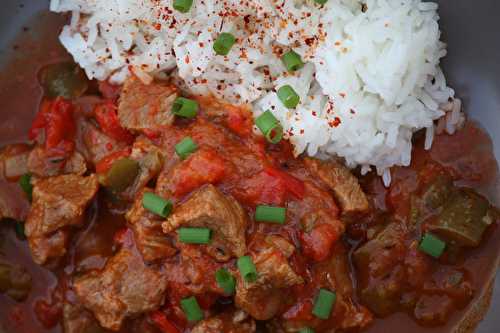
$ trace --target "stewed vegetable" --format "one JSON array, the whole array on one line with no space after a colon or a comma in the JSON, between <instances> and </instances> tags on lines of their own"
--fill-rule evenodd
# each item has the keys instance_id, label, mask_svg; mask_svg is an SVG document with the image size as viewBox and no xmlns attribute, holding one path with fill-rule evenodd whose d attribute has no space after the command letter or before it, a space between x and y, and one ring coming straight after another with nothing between
<instances>
[{"instance_id":1,"label":"stewed vegetable","mask_svg":"<svg viewBox=\"0 0 500 333\"><path fill-rule=\"evenodd\" d=\"M112 190L116 192L120 192L124 190L133 183L139 172L139 163L136 161L129 158L122 158L115 161L107 173L105 180L105 184Z\"/></svg>"},{"instance_id":2,"label":"stewed vegetable","mask_svg":"<svg viewBox=\"0 0 500 333\"><path fill-rule=\"evenodd\" d=\"M89 83L85 73L78 65L72 62L62 62L45 66L39 73L39 79L44 91L45 95L52 98L59 97L63 97L69 99L80 97L88 90Z\"/></svg>"},{"instance_id":3,"label":"stewed vegetable","mask_svg":"<svg viewBox=\"0 0 500 333\"><path fill-rule=\"evenodd\" d=\"M454 191L445 205L442 212L434 223L430 223L430 229L454 241L461 246L478 246L485 230L492 221L488 216L489 204L486 200L474 192L465 190Z\"/></svg>"}]
</instances>

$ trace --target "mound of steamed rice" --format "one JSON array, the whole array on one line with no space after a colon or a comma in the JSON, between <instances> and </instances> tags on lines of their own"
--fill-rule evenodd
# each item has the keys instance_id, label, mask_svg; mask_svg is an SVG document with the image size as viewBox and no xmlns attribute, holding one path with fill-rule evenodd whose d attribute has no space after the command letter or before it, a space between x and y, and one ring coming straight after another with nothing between
<instances>
[{"instance_id":1,"label":"mound of steamed rice","mask_svg":"<svg viewBox=\"0 0 500 333\"><path fill-rule=\"evenodd\" d=\"M190 12L183 14L173 9L172 0L51 0L51 10L58 12L72 11L71 23L62 30L60 40L90 77L121 84L132 72L147 83L155 76L174 75L182 86L194 94L208 94L240 104L251 104L255 117L270 109L283 125L286 137L294 144L296 155L305 152L310 155L323 156L333 155L342 157L350 167L361 166L363 174L373 167L390 183L389 167L396 165L406 166L410 164L413 132L426 128L426 147L430 148L436 127L435 121L449 113L439 125L450 133L462 119L459 101L452 101L454 91L447 86L438 62L446 53L445 45L441 42L436 3L417 0L329 0L323 7L310 0L194 0ZM238 40L227 56L217 56L212 49L213 42L220 32L231 32ZM276 90L287 83L300 95L301 102L296 109L290 110L284 107L277 97ZM282 54L291 49L301 55L306 65L294 74L288 73L280 59Z\"/></svg>"}]
</instances>

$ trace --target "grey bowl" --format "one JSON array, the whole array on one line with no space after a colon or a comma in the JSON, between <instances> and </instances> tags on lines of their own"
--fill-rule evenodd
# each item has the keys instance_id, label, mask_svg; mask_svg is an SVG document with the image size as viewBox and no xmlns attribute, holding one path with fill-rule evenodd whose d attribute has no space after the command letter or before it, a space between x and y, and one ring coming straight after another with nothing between
<instances>
[{"instance_id":1,"label":"grey bowl","mask_svg":"<svg viewBox=\"0 0 500 333\"><path fill-rule=\"evenodd\" d=\"M449 55L442 63L449 82L456 90L458 95L463 99L465 108L469 116L480 122L490 135L495 145L496 158L500 161L500 33L500 2L496 0L437 0L440 4L441 25L443 32L443 38L448 44ZM30 24L39 12L48 9L48 0L2 0L2 8L0 12L0 68L10 58L16 54L11 45L15 38L25 26ZM497 315L500 310L500 279L497 279L495 291L492 304L487 316L476 332L485 333L500 332L500 316ZM37 49L23 49L23 57L38 56ZM0 140L4 139L9 133L0 125ZM57 16L44 15L43 19L48 21L57 20ZM8 72L23 75L24 67ZM15 79L0 74L0 81ZM30 38L36 38L37 31L30 31ZM5 101L0 99L0 109L4 108ZM20 129L9 129L18 134ZM46 42L54 43L55 39ZM0 73L5 73L3 68Z\"/></svg>"}]
</instances>

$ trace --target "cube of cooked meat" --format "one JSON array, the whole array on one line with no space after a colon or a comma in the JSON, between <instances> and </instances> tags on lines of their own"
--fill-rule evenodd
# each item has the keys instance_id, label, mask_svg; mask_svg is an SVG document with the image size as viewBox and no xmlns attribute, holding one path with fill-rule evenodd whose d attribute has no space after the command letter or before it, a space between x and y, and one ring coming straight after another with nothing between
<instances>
[{"instance_id":1,"label":"cube of cooked meat","mask_svg":"<svg viewBox=\"0 0 500 333\"><path fill-rule=\"evenodd\" d=\"M12 219L18 221L24 221L28 214L30 209L30 205L28 200L26 196L20 187L17 183L11 183L4 180L0 178L0 221L4 219Z\"/></svg>"},{"instance_id":2,"label":"cube of cooked meat","mask_svg":"<svg viewBox=\"0 0 500 333\"><path fill-rule=\"evenodd\" d=\"M288 262L286 254L282 252L283 244L287 240L283 239L279 243L278 247L268 241L263 250L253 256L253 260L258 274L258 279L254 282L244 282L239 275L238 278L235 300L236 305L247 312L254 318L258 320L268 320L277 314L283 303L283 296L286 289L304 282L303 278L295 273ZM288 248L293 245L289 244Z\"/></svg>"},{"instance_id":3,"label":"cube of cooked meat","mask_svg":"<svg viewBox=\"0 0 500 333\"><path fill-rule=\"evenodd\" d=\"M214 273L225 264L217 262L210 256L202 251L199 245L193 244L181 244L179 254L170 258L165 261L164 268L167 276L169 292L169 300L173 303L179 302L183 298L194 295L199 295L202 297L209 295L216 297L225 295L224 291L218 284Z\"/></svg>"},{"instance_id":4,"label":"cube of cooked meat","mask_svg":"<svg viewBox=\"0 0 500 333\"><path fill-rule=\"evenodd\" d=\"M87 168L86 162L84 158L80 153L76 151L68 158L51 156L45 148L41 146L36 146L30 153L27 162L27 168L30 173L39 177L46 177L55 176L63 174L73 174L82 175L86 172Z\"/></svg>"},{"instance_id":5,"label":"cube of cooked meat","mask_svg":"<svg viewBox=\"0 0 500 333\"><path fill-rule=\"evenodd\" d=\"M28 171L27 163L30 152L30 146L23 144L15 144L4 147L1 151L0 154L0 170L2 170L2 175L5 179L10 180L15 180L24 174L26 174Z\"/></svg>"},{"instance_id":6,"label":"cube of cooked meat","mask_svg":"<svg viewBox=\"0 0 500 333\"><path fill-rule=\"evenodd\" d=\"M73 303L65 300L63 306L63 316L62 321L63 329L64 333L74 333L101 332L104 330L101 329L99 324L93 315L85 309L82 305L77 302Z\"/></svg>"},{"instance_id":7,"label":"cube of cooked meat","mask_svg":"<svg viewBox=\"0 0 500 333\"><path fill-rule=\"evenodd\" d=\"M154 268L146 266L141 257L127 249L122 249L113 257L107 263L103 271L92 271L74 280L74 289L80 302L91 311L104 328L116 331L120 329L125 318L154 310L163 303L166 286L165 276Z\"/></svg>"},{"instance_id":8,"label":"cube of cooked meat","mask_svg":"<svg viewBox=\"0 0 500 333\"><path fill-rule=\"evenodd\" d=\"M191 331L191 333L252 333L256 332L256 323L248 314L241 310L236 310L234 311L225 312L213 317L200 321Z\"/></svg>"},{"instance_id":9,"label":"cube of cooked meat","mask_svg":"<svg viewBox=\"0 0 500 333\"><path fill-rule=\"evenodd\" d=\"M129 158L138 162L139 166L139 172L134 181L124 192L120 193L121 197L127 200L134 200L136 194L140 191L154 178L159 174L162 168L164 158L161 150L145 137L139 137L134 143Z\"/></svg>"},{"instance_id":10,"label":"cube of cooked meat","mask_svg":"<svg viewBox=\"0 0 500 333\"><path fill-rule=\"evenodd\" d=\"M72 226L77 226L82 223L85 210L87 206L97 192L98 188L97 177L94 175L86 177L75 175L63 175L34 181L33 196L33 201L31 209L25 225L25 230L32 253L34 261L39 264L44 264L49 258L60 257L64 255L65 251L65 244L67 239L66 230L61 230L61 228Z\"/></svg>"},{"instance_id":11,"label":"cube of cooked meat","mask_svg":"<svg viewBox=\"0 0 500 333\"><path fill-rule=\"evenodd\" d=\"M154 192L150 189L145 189L138 194L132 208L126 213L126 218L134 234L134 238L137 246L144 260L148 261L152 261L172 256L176 251L170 244L169 240L162 231L161 223L163 218L147 211L142 204L142 199L145 192Z\"/></svg>"},{"instance_id":12,"label":"cube of cooked meat","mask_svg":"<svg viewBox=\"0 0 500 333\"><path fill-rule=\"evenodd\" d=\"M8 146L1 150L0 155L0 220L4 219L13 219L19 221L23 221L25 220L30 208L29 202L26 195L16 181L20 178L19 177L27 172L27 168L26 163L30 148L26 145L16 145L18 144Z\"/></svg>"},{"instance_id":13,"label":"cube of cooked meat","mask_svg":"<svg viewBox=\"0 0 500 333\"><path fill-rule=\"evenodd\" d=\"M209 184L201 188L192 194L191 197L175 209L174 213L163 223L163 231L167 233L171 232L180 227L204 227L212 230L212 239L210 244L207 248L212 256L218 260L223 261L227 260L233 256L239 257L244 255L246 251L246 246L245 233L247 225L247 217L245 212L235 199L230 196L223 195L215 186Z\"/></svg>"},{"instance_id":14,"label":"cube of cooked meat","mask_svg":"<svg viewBox=\"0 0 500 333\"><path fill-rule=\"evenodd\" d=\"M156 82L146 85L137 78L133 76L125 81L119 102L118 111L118 115L120 122L123 127L134 131L153 130L159 127L169 125L174 121L174 116L171 110L173 104L178 95L176 86L166 83Z\"/></svg>"},{"instance_id":15,"label":"cube of cooked meat","mask_svg":"<svg viewBox=\"0 0 500 333\"><path fill-rule=\"evenodd\" d=\"M79 141L83 142L82 152L88 161L95 165L96 164L105 157L111 154L125 149L127 146L127 142L121 142L107 135L95 126L94 124L87 120L78 121L79 128L78 133Z\"/></svg>"},{"instance_id":16,"label":"cube of cooked meat","mask_svg":"<svg viewBox=\"0 0 500 333\"><path fill-rule=\"evenodd\" d=\"M46 263L50 259L55 259L63 257L65 255L70 235L68 230L59 230L47 235L28 236L28 242L30 247L31 253L33 259L36 263L41 265Z\"/></svg>"},{"instance_id":17,"label":"cube of cooked meat","mask_svg":"<svg viewBox=\"0 0 500 333\"><path fill-rule=\"evenodd\" d=\"M331 188L342 209L342 215L349 215L359 213L366 213L369 209L369 203L365 194L360 186L357 178L342 164L333 160L327 161L322 161L312 158L306 158L304 161L306 166L311 173L316 176Z\"/></svg>"}]
</instances>

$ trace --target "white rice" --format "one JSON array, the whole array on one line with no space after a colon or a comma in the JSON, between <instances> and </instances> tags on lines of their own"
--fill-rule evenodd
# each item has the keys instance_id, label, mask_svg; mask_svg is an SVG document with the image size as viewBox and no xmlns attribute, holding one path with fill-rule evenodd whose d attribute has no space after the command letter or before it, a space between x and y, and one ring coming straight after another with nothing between
<instances>
[{"instance_id":1,"label":"white rice","mask_svg":"<svg viewBox=\"0 0 500 333\"><path fill-rule=\"evenodd\" d=\"M187 15L174 11L171 0L51 0L50 9L57 12L72 11L72 22L62 30L60 40L90 77L121 84L132 72L148 83L154 76L172 72L186 89L195 94L209 94L240 104L251 103L256 117L269 108L281 122L298 155L304 152L310 155L343 157L349 167L361 166L362 172L367 172L374 166L387 185L390 181L390 167L396 165L406 166L410 164L413 132L427 128L425 146L430 149L434 134L444 130L451 134L463 121L460 101L453 101L454 92L447 84L438 62L447 52L441 41L436 3L417 0L353 0L330 0L322 7L309 0L282 1L260 0L195 0L192 8ZM216 56L212 48L213 42L220 32L230 32L239 39L227 56ZM288 110L280 103L275 91L285 84L291 85L300 96L301 102L295 110ZM280 53L290 49L297 51L307 63L302 69L292 74L287 73L280 59ZM444 119L435 130L434 120Z\"/></svg>"}]
</instances>

